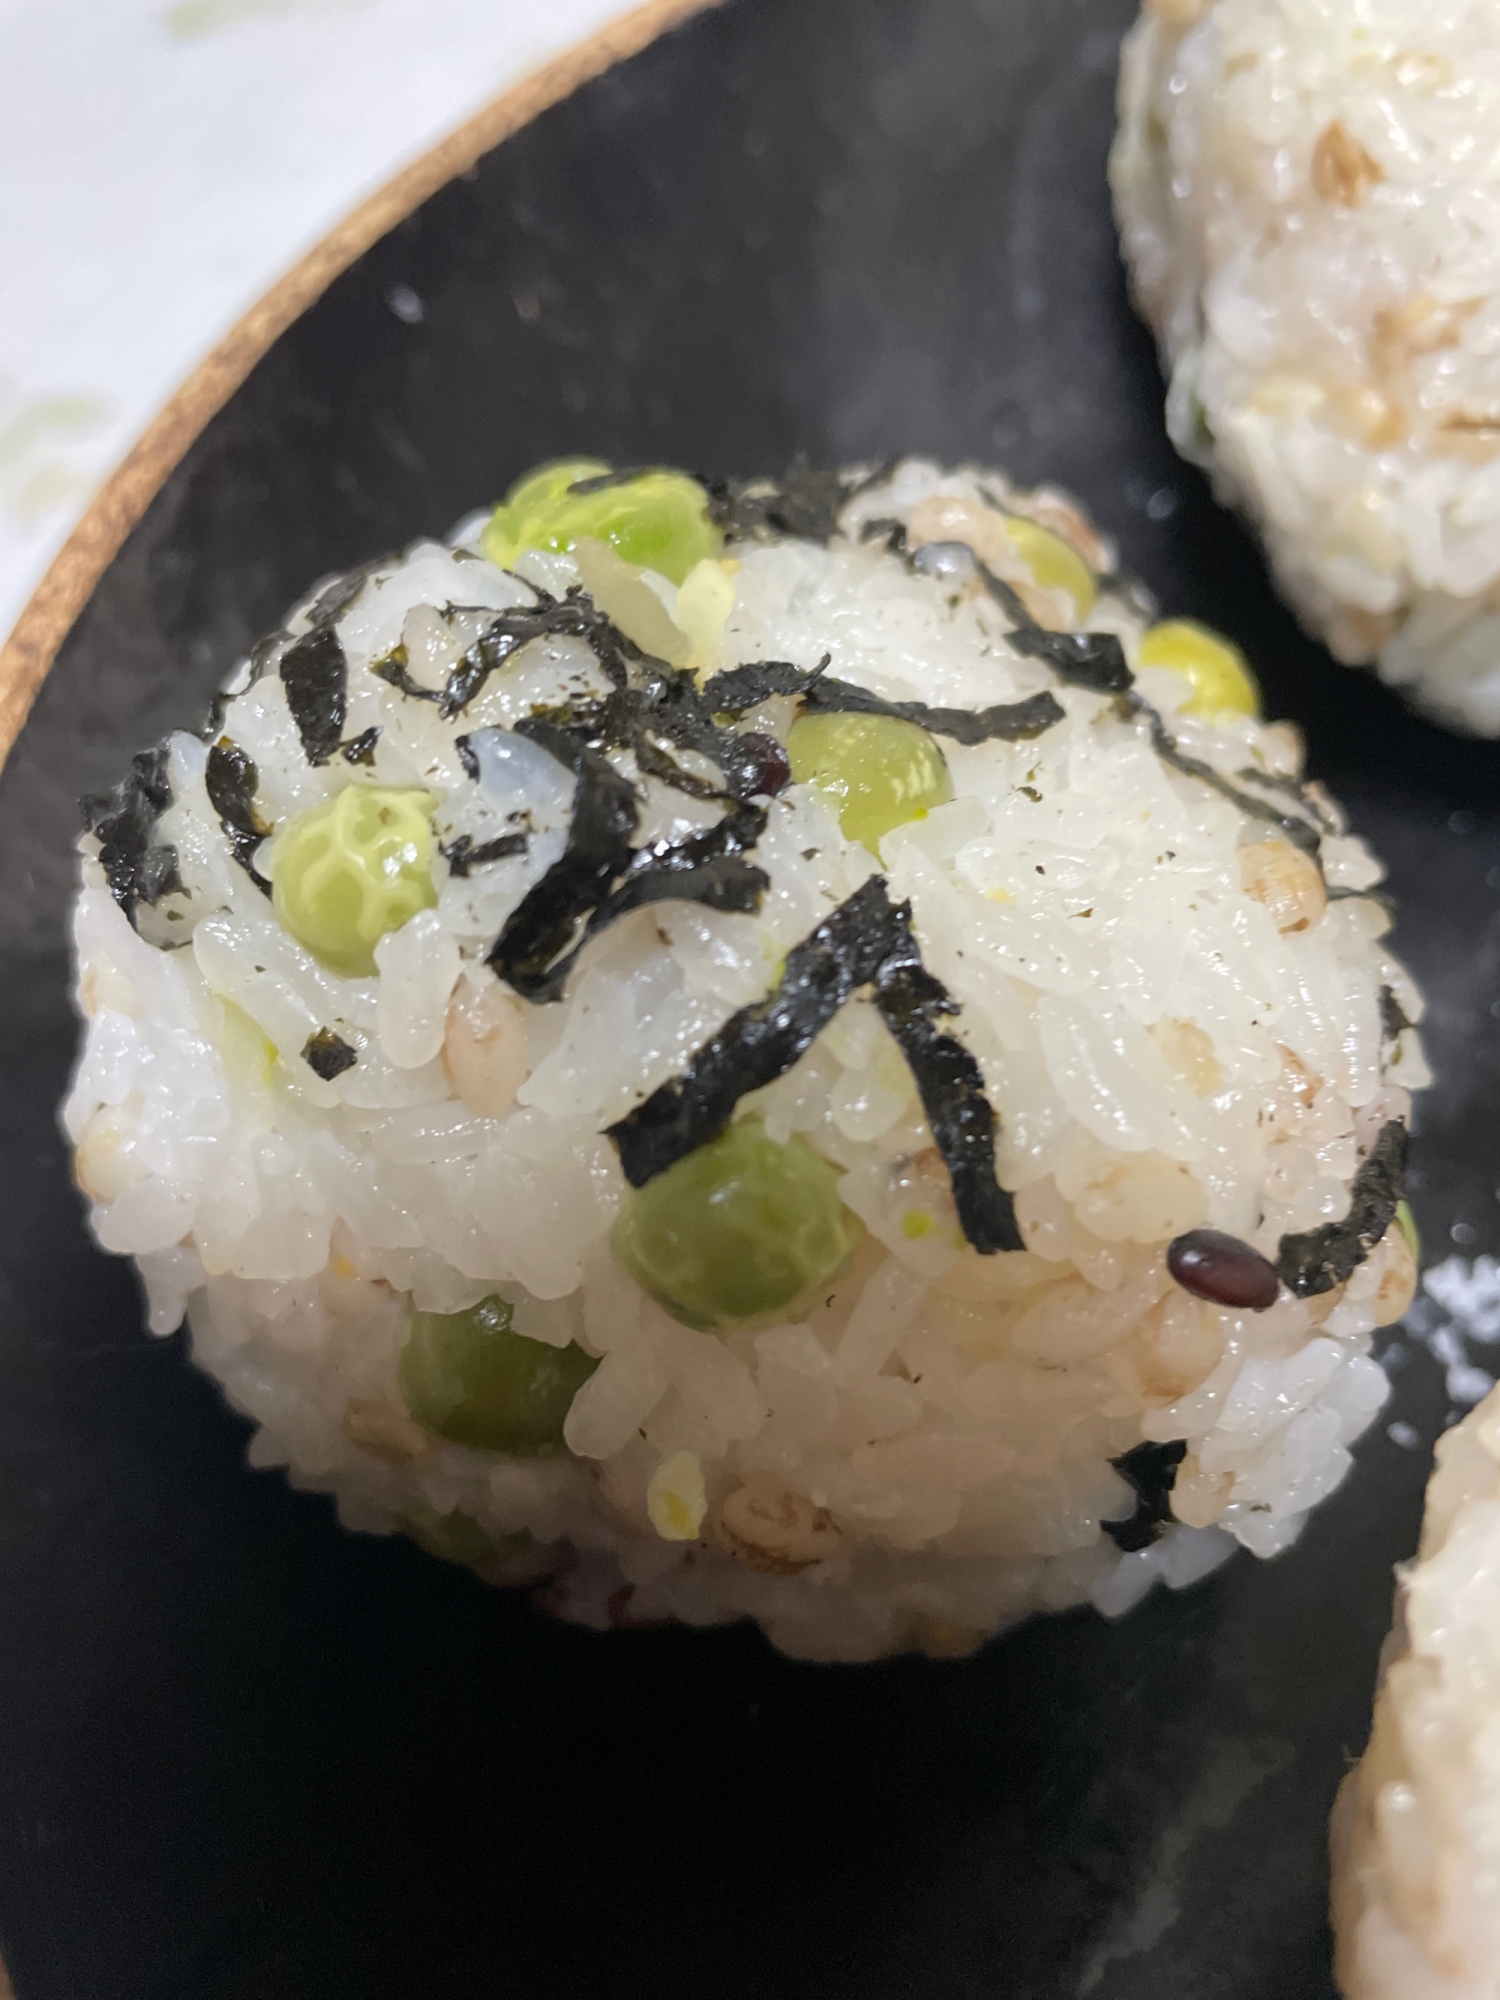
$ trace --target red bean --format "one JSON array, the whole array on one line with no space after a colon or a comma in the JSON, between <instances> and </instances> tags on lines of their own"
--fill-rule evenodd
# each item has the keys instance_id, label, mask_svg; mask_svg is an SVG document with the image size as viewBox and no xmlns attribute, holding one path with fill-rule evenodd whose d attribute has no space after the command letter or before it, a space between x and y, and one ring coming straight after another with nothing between
<instances>
[{"instance_id":1,"label":"red bean","mask_svg":"<svg viewBox=\"0 0 1500 2000\"><path fill-rule=\"evenodd\" d=\"M1225 1232L1200 1227L1175 1238L1167 1249L1167 1266L1173 1278L1186 1292L1220 1306L1262 1312L1276 1301L1279 1283L1275 1267L1249 1244Z\"/></svg>"}]
</instances>

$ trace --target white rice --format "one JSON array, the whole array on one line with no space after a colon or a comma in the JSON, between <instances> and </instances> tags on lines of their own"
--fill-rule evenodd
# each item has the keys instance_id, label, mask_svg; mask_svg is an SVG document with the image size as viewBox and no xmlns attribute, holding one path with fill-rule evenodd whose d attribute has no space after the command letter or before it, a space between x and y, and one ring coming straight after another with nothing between
<instances>
[{"instance_id":1,"label":"white rice","mask_svg":"<svg viewBox=\"0 0 1500 2000\"><path fill-rule=\"evenodd\" d=\"M1244 509L1263 534L1279 584L1301 617L1346 663L1377 661L1380 673L1441 722L1482 735L1500 734L1500 160L1500 13L1490 0L1151 0L1125 43L1111 180L1136 298L1156 332L1171 379L1167 422L1178 449L1210 471L1221 498Z\"/></svg>"},{"instance_id":2,"label":"white rice","mask_svg":"<svg viewBox=\"0 0 1500 2000\"><path fill-rule=\"evenodd\" d=\"M1333 1832L1336 1969L1346 2000L1493 2000L1500 1987L1500 1532L1500 1390L1495 1390L1438 1444L1418 1559L1401 1575L1397 1608L1369 1748L1340 1791Z\"/></svg>"},{"instance_id":3,"label":"white rice","mask_svg":"<svg viewBox=\"0 0 1500 2000\"><path fill-rule=\"evenodd\" d=\"M999 504L1061 524L1101 570L1111 555L1056 494L1016 495L996 477L911 461L844 510L845 539L734 544L718 578L720 621L691 617L705 670L767 658L817 665L888 697L975 708L1052 689L1066 717L1031 743L945 744L958 796L882 843L892 900L910 897L925 961L963 1005L954 1029L978 1059L1000 1123L998 1178L1013 1194L1026 1251L979 1257L958 1236L911 1076L869 1002L851 1001L792 1072L748 1102L774 1137L807 1133L870 1232L847 1273L803 1321L717 1336L678 1325L614 1261L608 1235L625 1186L605 1129L666 1079L738 1008L768 991L783 955L876 869L808 786L781 793L756 856L773 880L758 916L669 902L622 920L589 948L557 1005L507 1000L482 962L502 922L562 847L572 781L522 738L505 778L536 829L528 852L440 882L437 906L382 941L377 978L338 979L294 941L231 853L203 789L204 742L170 739L171 803L157 834L176 846L184 891L127 922L85 837L75 932L85 1045L63 1116L101 1244L138 1260L156 1332L189 1321L194 1355L256 1426L250 1460L331 1495L352 1529L484 1532L475 1566L500 1581L553 1577L553 1608L584 1623L755 1618L779 1648L807 1658L863 1660L905 1648L960 1654L1015 1619L1088 1600L1119 1614L1159 1580L1181 1588L1242 1544L1264 1557L1290 1546L1387 1396L1369 1334L1404 1303L1411 1256L1394 1228L1340 1290L1251 1314L1213 1307L1176 1288L1163 1265L1167 1241L1201 1223L1238 1234L1274 1258L1279 1237L1344 1217L1360 1155L1427 1078L1414 1030L1382 1037L1380 988L1416 1020L1421 1000L1385 948L1378 865L1335 818L1322 857L1330 886L1287 932L1242 884L1242 848L1293 853L1229 800L1162 761L1140 719L1015 652L993 597L919 575L857 528L946 498L993 526ZM350 783L427 785L441 837L488 838L500 821L455 754L454 735L507 724L600 672L582 640L534 641L452 723L368 671L405 634L412 678L447 671L431 607L526 603L529 585L465 551L423 542L372 575L337 621L349 665L348 735L380 725L373 768L306 763L278 676L240 670L221 725L260 768L259 809L277 824ZM464 1448L423 1431L404 1409L396 1366L411 1309L454 1313L498 1292L526 1336L603 1357L570 1409L564 1455L526 1460ZM1159 669L1138 678L1185 751L1223 771L1297 777L1300 749L1288 726L1174 716L1188 683ZM1186 1441L1167 1534L1123 1556L1100 1524L1130 1517L1136 1496L1111 1462L1145 1441ZM502 1007L515 1073L462 1081L465 1010ZM1145 619L1138 593L1106 588L1089 621L1134 648ZM758 1568L724 1526L753 1503L787 1525ZM332 1026L360 1059L327 1083L301 1057L315 1029ZM987 556L1059 627L1072 600L1036 590L1001 536ZM666 829L715 812L651 783L642 820ZM571 557L522 557L519 571L560 594L577 575ZM901 1224L918 1201L948 1222L914 1239Z\"/></svg>"}]
</instances>

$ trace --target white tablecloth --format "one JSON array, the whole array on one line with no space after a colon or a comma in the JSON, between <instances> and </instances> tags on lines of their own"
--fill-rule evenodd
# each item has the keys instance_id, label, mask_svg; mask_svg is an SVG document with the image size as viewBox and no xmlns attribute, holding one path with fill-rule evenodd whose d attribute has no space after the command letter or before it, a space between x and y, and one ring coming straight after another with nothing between
<instances>
[{"instance_id":1,"label":"white tablecloth","mask_svg":"<svg viewBox=\"0 0 1500 2000\"><path fill-rule=\"evenodd\" d=\"M103 478L194 365L293 262L364 196L500 92L629 8L619 0L60 0L0 0L0 637L8 630Z\"/></svg>"}]
</instances>

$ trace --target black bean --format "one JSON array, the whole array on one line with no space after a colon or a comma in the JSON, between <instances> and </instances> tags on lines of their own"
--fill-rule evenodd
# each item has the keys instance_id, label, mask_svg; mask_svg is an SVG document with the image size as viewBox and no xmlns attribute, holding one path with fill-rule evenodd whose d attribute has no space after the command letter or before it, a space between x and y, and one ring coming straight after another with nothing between
<instances>
[{"instance_id":1,"label":"black bean","mask_svg":"<svg viewBox=\"0 0 1500 2000\"><path fill-rule=\"evenodd\" d=\"M742 733L737 740L739 750L746 755L746 769L752 774L749 784L749 796L775 796L785 788L790 778L790 763L785 749L779 741L768 734L753 731Z\"/></svg>"},{"instance_id":2,"label":"black bean","mask_svg":"<svg viewBox=\"0 0 1500 2000\"><path fill-rule=\"evenodd\" d=\"M1274 1304L1280 1285L1275 1267L1249 1244L1225 1232L1200 1227L1173 1239L1167 1250L1167 1266L1174 1280L1190 1294L1226 1308L1262 1311Z\"/></svg>"}]
</instances>

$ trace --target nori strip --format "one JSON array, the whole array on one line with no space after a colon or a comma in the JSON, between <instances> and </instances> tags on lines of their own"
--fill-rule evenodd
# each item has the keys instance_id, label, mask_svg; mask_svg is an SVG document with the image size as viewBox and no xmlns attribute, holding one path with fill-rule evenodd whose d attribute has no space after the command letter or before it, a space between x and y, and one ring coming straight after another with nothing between
<instances>
[{"instance_id":1,"label":"nori strip","mask_svg":"<svg viewBox=\"0 0 1500 2000\"><path fill-rule=\"evenodd\" d=\"M438 699L441 715L447 720L460 713L478 694L487 680L521 648L539 637L559 635L584 637L615 687L623 688L627 681L626 660L640 658L638 650L580 589L574 588L563 601L534 586L536 605L501 612L458 661Z\"/></svg>"},{"instance_id":2,"label":"nori strip","mask_svg":"<svg viewBox=\"0 0 1500 2000\"><path fill-rule=\"evenodd\" d=\"M533 639L554 635L584 637L617 690L627 685L627 661L644 657L580 589L574 588L560 601L538 586L527 586L535 592L536 604L499 612L452 669L442 689L422 687L409 676L406 649L400 643L371 667L373 672L410 698L436 703L444 720L453 719L477 696L490 676ZM450 605L450 611L479 608Z\"/></svg>"},{"instance_id":3,"label":"nori strip","mask_svg":"<svg viewBox=\"0 0 1500 2000\"><path fill-rule=\"evenodd\" d=\"M341 746L340 753L345 761L352 766L371 766L374 762L374 751L381 733L380 725L374 725L361 732Z\"/></svg>"},{"instance_id":4,"label":"nori strip","mask_svg":"<svg viewBox=\"0 0 1500 2000\"><path fill-rule=\"evenodd\" d=\"M909 902L892 912L896 945L883 961L876 979L876 1003L915 1080L936 1146L948 1171L960 1224L969 1243L982 1254L1024 1250L1011 1196L999 1186L995 1171L996 1115L985 1093L981 1068L969 1048L939 1027L940 1018L958 1014L959 1006L923 964L912 928Z\"/></svg>"},{"instance_id":5,"label":"nori strip","mask_svg":"<svg viewBox=\"0 0 1500 2000\"><path fill-rule=\"evenodd\" d=\"M1235 775L1240 781L1261 786L1268 791L1293 798L1308 811L1322 833L1335 836L1339 830L1337 822L1311 793L1308 785L1288 777L1276 776L1253 767L1240 767Z\"/></svg>"},{"instance_id":6,"label":"nori strip","mask_svg":"<svg viewBox=\"0 0 1500 2000\"><path fill-rule=\"evenodd\" d=\"M1320 1295L1345 1282L1387 1231L1403 1194L1408 1135L1403 1123L1393 1120L1384 1125L1373 1148L1359 1167L1352 1187L1350 1210L1344 1219L1304 1233L1282 1236L1275 1265L1282 1282L1300 1299Z\"/></svg>"},{"instance_id":7,"label":"nori strip","mask_svg":"<svg viewBox=\"0 0 1500 2000\"><path fill-rule=\"evenodd\" d=\"M397 566L403 560L400 552L388 552L365 561L348 571L332 576L307 613L310 630L316 631L332 625L354 603L367 581L379 570Z\"/></svg>"},{"instance_id":8,"label":"nori strip","mask_svg":"<svg viewBox=\"0 0 1500 2000\"><path fill-rule=\"evenodd\" d=\"M257 815L254 799L258 781L257 767L247 754L227 737L222 737L209 748L205 774L205 788L236 862L243 868L258 889L270 896L270 884L253 866L252 855L271 830Z\"/></svg>"},{"instance_id":9,"label":"nori strip","mask_svg":"<svg viewBox=\"0 0 1500 2000\"><path fill-rule=\"evenodd\" d=\"M523 997L536 1001L558 999L580 941L578 932L598 910L632 863L631 836L639 823L636 790L600 753L578 744L568 732L532 718L521 721L516 728L576 774L578 781L565 851L525 895L505 923L487 961Z\"/></svg>"},{"instance_id":10,"label":"nori strip","mask_svg":"<svg viewBox=\"0 0 1500 2000\"><path fill-rule=\"evenodd\" d=\"M1276 826L1291 843L1317 861L1322 841L1317 829L1299 815L1281 812L1270 803L1245 792L1210 765L1181 751L1164 725L1157 710L1133 690L1118 697L1120 712L1126 719L1143 714L1148 721L1153 747L1162 760L1183 774L1205 782L1249 816Z\"/></svg>"},{"instance_id":11,"label":"nori strip","mask_svg":"<svg viewBox=\"0 0 1500 2000\"><path fill-rule=\"evenodd\" d=\"M1044 690L1015 703L999 704L975 711L933 707L923 703L887 701L853 685L822 677L810 687L805 706L809 713L847 712L883 716L913 722L929 732L946 736L968 747L993 739L1014 742L1034 739L1065 718L1065 712L1050 692Z\"/></svg>"},{"instance_id":12,"label":"nori strip","mask_svg":"<svg viewBox=\"0 0 1500 2000\"><path fill-rule=\"evenodd\" d=\"M1186 1440L1163 1442L1144 1442L1111 1462L1137 1493L1138 1503L1134 1514L1123 1521L1104 1521L1100 1525L1123 1553L1133 1553L1152 1545L1172 1521L1171 1498L1177 1473L1187 1453Z\"/></svg>"},{"instance_id":13,"label":"nori strip","mask_svg":"<svg viewBox=\"0 0 1500 2000\"><path fill-rule=\"evenodd\" d=\"M574 703L539 717L592 749L629 748L644 776L655 777L694 798L710 800L742 800L753 796L762 781L763 757L753 744L745 744L735 730L720 728L691 674L642 657L636 669L636 683L617 687L599 701ZM663 742L704 755L718 764L722 778L717 784L683 768L662 748Z\"/></svg>"},{"instance_id":14,"label":"nori strip","mask_svg":"<svg viewBox=\"0 0 1500 2000\"><path fill-rule=\"evenodd\" d=\"M837 530L838 516L845 502L868 481L837 471L815 469L799 458L781 479L761 478L744 481L702 480L709 495L709 516L732 537L744 538L782 535L827 544Z\"/></svg>"},{"instance_id":15,"label":"nori strip","mask_svg":"<svg viewBox=\"0 0 1500 2000\"><path fill-rule=\"evenodd\" d=\"M1379 988L1378 1003L1383 1033L1386 1039L1396 1041L1404 1031L1414 1025L1404 1012L1391 986L1386 983Z\"/></svg>"},{"instance_id":16,"label":"nori strip","mask_svg":"<svg viewBox=\"0 0 1500 2000\"><path fill-rule=\"evenodd\" d=\"M703 689L703 699L715 712L739 714L773 695L801 696L807 713L861 713L908 721L969 746L996 739L1014 742L1033 739L1064 718L1064 710L1046 690L1015 703L999 704L977 711L933 707L917 701L889 701L855 685L828 677L820 668L809 673L786 661L749 663L711 677Z\"/></svg>"},{"instance_id":17,"label":"nori strip","mask_svg":"<svg viewBox=\"0 0 1500 2000\"><path fill-rule=\"evenodd\" d=\"M820 678L827 663L827 655L823 664L809 671L787 661L771 660L745 663L714 675L704 684L702 693L705 704L712 712L737 716L775 695L805 696L809 687Z\"/></svg>"},{"instance_id":18,"label":"nori strip","mask_svg":"<svg viewBox=\"0 0 1500 2000\"><path fill-rule=\"evenodd\" d=\"M1132 687L1134 678L1128 666L1120 640L1114 633L1054 632L1033 626L1006 635L1013 648L1025 656L1042 660L1069 683L1102 693L1121 694Z\"/></svg>"},{"instance_id":19,"label":"nori strip","mask_svg":"<svg viewBox=\"0 0 1500 2000\"><path fill-rule=\"evenodd\" d=\"M976 556L975 559L980 576L988 593L1012 620L1015 630L1006 636L1014 640L1016 633L1041 630L1031 612L1013 585L998 576Z\"/></svg>"},{"instance_id":20,"label":"nori strip","mask_svg":"<svg viewBox=\"0 0 1500 2000\"><path fill-rule=\"evenodd\" d=\"M408 671L408 655L404 643L399 643L388 653L371 663L371 672L411 699L437 703L443 700L443 690L426 688L413 680Z\"/></svg>"},{"instance_id":21,"label":"nori strip","mask_svg":"<svg viewBox=\"0 0 1500 2000\"><path fill-rule=\"evenodd\" d=\"M559 1000L580 953L601 931L634 909L665 900L692 901L719 911L749 914L758 910L770 880L764 870L741 858L765 829L765 811L742 803L715 825L681 841L647 849L614 848L612 863L604 863L604 843L594 843L601 860L598 872L588 877L580 866L559 877L562 888L573 892L567 921L549 929L541 919L540 891L569 861L575 833L570 829L569 850L517 907L488 960L522 997L539 1004ZM572 827L577 828L588 774L598 762L618 784L626 782L591 749L580 752L579 794ZM534 898L539 900L532 932L522 922L514 938L510 933ZM588 811L598 821L608 808L591 800ZM634 793L630 793L632 816L628 831L634 831ZM606 883L604 865L612 867Z\"/></svg>"},{"instance_id":22,"label":"nori strip","mask_svg":"<svg viewBox=\"0 0 1500 2000\"><path fill-rule=\"evenodd\" d=\"M586 496L630 484L654 471L671 471L675 468L639 465L620 468L606 473L592 476L571 483L566 491L573 495Z\"/></svg>"},{"instance_id":23,"label":"nori strip","mask_svg":"<svg viewBox=\"0 0 1500 2000\"><path fill-rule=\"evenodd\" d=\"M325 1027L317 1030L309 1036L302 1050L302 1057L318 1077L329 1083L358 1062L359 1058L356 1050L331 1029Z\"/></svg>"},{"instance_id":24,"label":"nori strip","mask_svg":"<svg viewBox=\"0 0 1500 2000\"><path fill-rule=\"evenodd\" d=\"M956 1004L922 964L908 905L891 906L884 877L873 876L787 955L782 977L772 994L738 1011L692 1058L685 1072L663 1085L606 1133L616 1146L627 1182L638 1188L726 1129L741 1098L786 1074L859 987L874 984L876 1001L912 1069L937 1145L949 1172L961 1224L968 1239L982 1254L1023 1247L1009 1198L994 1179L994 1119L973 1054L937 1026L938 1018L958 1012Z\"/></svg>"},{"instance_id":25,"label":"nori strip","mask_svg":"<svg viewBox=\"0 0 1500 2000\"><path fill-rule=\"evenodd\" d=\"M876 540L883 540L888 552L903 555L907 554L907 532L905 524L898 519L886 517L866 521L861 528L859 539L864 545Z\"/></svg>"},{"instance_id":26,"label":"nori strip","mask_svg":"<svg viewBox=\"0 0 1500 2000\"><path fill-rule=\"evenodd\" d=\"M892 943L889 904L883 877L873 876L787 954L782 976L772 993L738 1011L693 1056L684 1072L661 1086L606 1133L617 1147L626 1181L638 1188L726 1129L740 1098L786 1074L859 987L872 983Z\"/></svg>"},{"instance_id":27,"label":"nori strip","mask_svg":"<svg viewBox=\"0 0 1500 2000\"><path fill-rule=\"evenodd\" d=\"M342 644L331 622L298 639L280 658L278 669L308 762L315 767L326 764L339 747L347 709L347 664Z\"/></svg>"},{"instance_id":28,"label":"nori strip","mask_svg":"<svg viewBox=\"0 0 1500 2000\"><path fill-rule=\"evenodd\" d=\"M173 801L167 778L169 751L166 742L133 757L131 773L109 792L87 796L79 801L85 827L100 841L100 859L111 894L132 924L138 904L152 905L164 895L183 889L176 850L169 844L153 844L152 835L160 817Z\"/></svg>"},{"instance_id":29,"label":"nori strip","mask_svg":"<svg viewBox=\"0 0 1500 2000\"><path fill-rule=\"evenodd\" d=\"M468 834L460 835L453 842L440 846L440 851L454 876L467 877L475 868L523 853L528 845L528 835L513 833L476 844Z\"/></svg>"}]
</instances>

